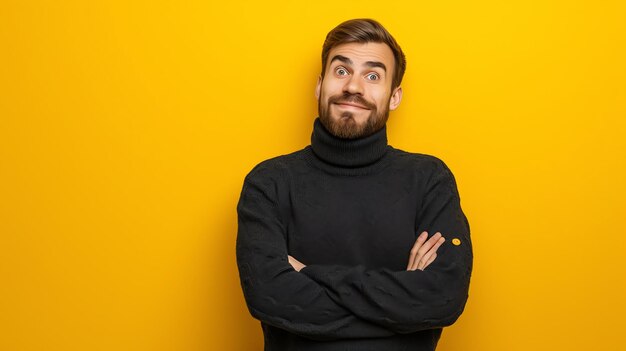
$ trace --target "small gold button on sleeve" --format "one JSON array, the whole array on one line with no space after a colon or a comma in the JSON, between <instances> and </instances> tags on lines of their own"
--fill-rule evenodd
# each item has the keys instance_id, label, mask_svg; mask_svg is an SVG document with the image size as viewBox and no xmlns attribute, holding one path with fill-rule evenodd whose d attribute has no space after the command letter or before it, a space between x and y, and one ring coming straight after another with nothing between
<instances>
[{"instance_id":1,"label":"small gold button on sleeve","mask_svg":"<svg viewBox=\"0 0 626 351\"><path fill-rule=\"evenodd\" d=\"M453 238L452 240L452 244L456 246L459 246L461 244L461 240L457 238Z\"/></svg>"}]
</instances>

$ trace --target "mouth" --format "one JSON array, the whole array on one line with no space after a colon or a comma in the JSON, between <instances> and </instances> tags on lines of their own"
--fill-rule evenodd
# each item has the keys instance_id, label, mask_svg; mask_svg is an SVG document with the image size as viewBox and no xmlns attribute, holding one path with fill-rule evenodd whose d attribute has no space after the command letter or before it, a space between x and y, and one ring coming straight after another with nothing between
<instances>
[{"instance_id":1,"label":"mouth","mask_svg":"<svg viewBox=\"0 0 626 351\"><path fill-rule=\"evenodd\" d=\"M367 107L359 104L348 102L335 102L334 104L342 108L351 109L357 109L370 110Z\"/></svg>"}]
</instances>

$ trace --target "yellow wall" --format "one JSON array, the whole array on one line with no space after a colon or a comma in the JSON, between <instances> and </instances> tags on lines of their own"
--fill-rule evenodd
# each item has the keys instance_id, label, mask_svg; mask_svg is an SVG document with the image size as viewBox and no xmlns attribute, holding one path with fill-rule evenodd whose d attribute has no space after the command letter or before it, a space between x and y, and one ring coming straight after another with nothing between
<instances>
[{"instance_id":1,"label":"yellow wall","mask_svg":"<svg viewBox=\"0 0 626 351\"><path fill-rule=\"evenodd\" d=\"M0 350L261 350L260 325L248 315L240 289L235 262L236 206L244 175L259 161L307 146L316 109L314 94L322 40L329 29L347 18L373 17L385 24L403 46L408 58L403 104L390 118L389 143L401 149L433 154L445 160L457 177L463 206L470 220L475 248L475 269L466 313L443 334L439 350L622 350L626 342L623 319L626 311L626 7L623 1L286 1L270 5L244 1L98 1L2 1L0 9Z\"/></svg>"}]
</instances>

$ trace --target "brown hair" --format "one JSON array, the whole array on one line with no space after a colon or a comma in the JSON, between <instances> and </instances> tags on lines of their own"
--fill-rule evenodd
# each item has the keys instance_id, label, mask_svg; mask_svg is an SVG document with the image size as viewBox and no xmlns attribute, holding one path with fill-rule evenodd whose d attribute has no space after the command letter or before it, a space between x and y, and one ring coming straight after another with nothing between
<instances>
[{"instance_id":1,"label":"brown hair","mask_svg":"<svg viewBox=\"0 0 626 351\"><path fill-rule=\"evenodd\" d=\"M363 43L374 42L387 44L392 51L395 59L395 68L393 72L392 89L399 86L402 80L406 67L406 59L404 54L397 42L387 30L378 22L372 19L351 19L340 24L328 33L324 42L322 52L322 71L321 76L324 77L327 62L329 53L332 48L342 44L351 43Z\"/></svg>"}]
</instances>

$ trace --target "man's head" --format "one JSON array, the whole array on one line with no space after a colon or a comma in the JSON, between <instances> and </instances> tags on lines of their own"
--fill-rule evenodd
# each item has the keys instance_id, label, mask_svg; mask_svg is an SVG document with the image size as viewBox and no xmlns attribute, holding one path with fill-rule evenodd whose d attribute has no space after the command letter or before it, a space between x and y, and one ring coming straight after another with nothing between
<instances>
[{"instance_id":1,"label":"man's head","mask_svg":"<svg viewBox=\"0 0 626 351\"><path fill-rule=\"evenodd\" d=\"M322 53L322 71L317 83L316 92L320 122L333 134L341 138L353 139L370 135L384 127L390 111L397 109L402 97L402 90L400 86L406 66L405 56L395 40L382 25L371 19L354 19L342 23L329 32L324 43Z\"/></svg>"}]
</instances>

